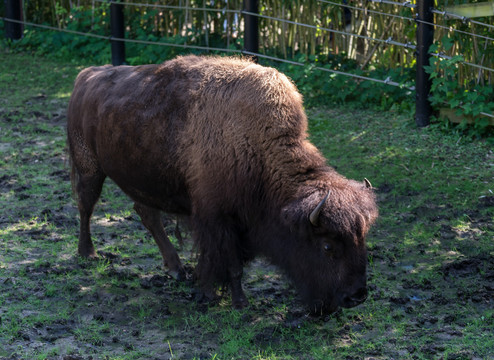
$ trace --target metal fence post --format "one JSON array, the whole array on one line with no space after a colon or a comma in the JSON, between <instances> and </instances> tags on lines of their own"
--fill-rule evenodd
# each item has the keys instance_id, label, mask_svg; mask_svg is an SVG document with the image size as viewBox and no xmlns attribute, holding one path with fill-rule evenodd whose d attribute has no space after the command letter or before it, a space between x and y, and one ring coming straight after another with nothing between
<instances>
[{"instance_id":1,"label":"metal fence post","mask_svg":"<svg viewBox=\"0 0 494 360\"><path fill-rule=\"evenodd\" d=\"M433 42L434 29L433 22L433 12L434 0L417 0L418 9L417 38L417 52L416 75L416 110L415 119L417 126L422 127L429 125L429 119L432 113L432 108L428 98L431 90L431 81L429 76L425 71L424 67L429 65L430 58L429 49Z\"/></svg>"},{"instance_id":2,"label":"metal fence post","mask_svg":"<svg viewBox=\"0 0 494 360\"><path fill-rule=\"evenodd\" d=\"M259 49L259 38L258 21L258 17L250 14L245 14L245 20L244 43L244 49L249 52L258 53ZM244 8L246 12L253 13L258 13L258 0L244 0ZM257 61L257 57L254 57L255 61Z\"/></svg>"},{"instance_id":3,"label":"metal fence post","mask_svg":"<svg viewBox=\"0 0 494 360\"><path fill-rule=\"evenodd\" d=\"M18 21L22 21L22 7L21 0L5 0L4 4L5 6L5 34L6 38L10 39L15 40L22 38L23 28L22 24L17 22L11 22L6 19L10 19Z\"/></svg>"},{"instance_id":4,"label":"metal fence post","mask_svg":"<svg viewBox=\"0 0 494 360\"><path fill-rule=\"evenodd\" d=\"M110 17L111 39L111 50L112 64L115 66L121 65L125 63L125 42L121 40L114 40L113 38L123 39L125 36L123 6L124 5L120 3L112 2L110 6Z\"/></svg>"}]
</instances>

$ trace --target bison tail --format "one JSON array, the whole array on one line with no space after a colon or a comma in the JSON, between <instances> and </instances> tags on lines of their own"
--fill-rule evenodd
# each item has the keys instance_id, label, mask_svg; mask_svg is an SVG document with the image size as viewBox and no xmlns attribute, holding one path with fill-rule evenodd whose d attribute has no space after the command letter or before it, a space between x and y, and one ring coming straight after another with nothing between
<instances>
[{"instance_id":1,"label":"bison tail","mask_svg":"<svg viewBox=\"0 0 494 360\"><path fill-rule=\"evenodd\" d=\"M79 177L72 155L71 157L70 144L67 144L67 146L66 150L70 169L70 177L72 193L73 198L76 199L78 198L76 188L77 190L78 177Z\"/></svg>"}]
</instances>

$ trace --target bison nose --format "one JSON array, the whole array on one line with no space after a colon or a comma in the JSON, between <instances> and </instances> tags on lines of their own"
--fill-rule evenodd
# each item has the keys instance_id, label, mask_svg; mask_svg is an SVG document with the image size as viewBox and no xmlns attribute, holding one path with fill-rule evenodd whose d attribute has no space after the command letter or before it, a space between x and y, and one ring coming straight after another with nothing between
<instances>
[{"instance_id":1,"label":"bison nose","mask_svg":"<svg viewBox=\"0 0 494 360\"><path fill-rule=\"evenodd\" d=\"M341 306L347 308L355 307L356 306L362 303L366 300L367 296L367 288L365 287L361 287L363 288L360 288L354 293L350 295L346 294L343 296Z\"/></svg>"}]
</instances>

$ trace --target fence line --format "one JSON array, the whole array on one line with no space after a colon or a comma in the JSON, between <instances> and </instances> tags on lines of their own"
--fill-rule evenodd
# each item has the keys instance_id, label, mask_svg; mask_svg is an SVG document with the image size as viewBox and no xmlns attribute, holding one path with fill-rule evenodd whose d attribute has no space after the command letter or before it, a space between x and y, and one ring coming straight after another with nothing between
<instances>
[{"instance_id":1,"label":"fence line","mask_svg":"<svg viewBox=\"0 0 494 360\"><path fill-rule=\"evenodd\" d=\"M328 0L317 0L320 2L329 4L344 8L348 8L371 13L412 21L440 28L481 39L494 41L494 38L487 36L473 33L434 23L418 19L418 12L415 19L403 16L386 13L373 10L356 7L340 3L336 3ZM251 14L252 15L273 20L276 20L293 24L326 31L343 35L347 35L368 40L409 48L416 49L416 46L409 43L402 43L393 41L391 37L386 40L373 38L368 36L349 33L317 26L313 26L306 24L302 24L292 21L277 18L269 17L265 15ZM399 3L391 1L377 0L370 0L374 2L396 5L412 8L417 7L408 1L403 3ZM468 66L488 71L494 72L494 69L462 60L459 62ZM455 15L444 11L438 11L431 8L432 13L440 14ZM452 58L435 53L430 55L442 58ZM474 23L494 28L494 26L479 22ZM470 21L472 20L465 17L455 16L465 21Z\"/></svg>"},{"instance_id":2,"label":"fence line","mask_svg":"<svg viewBox=\"0 0 494 360\"><path fill-rule=\"evenodd\" d=\"M196 8L184 6L183 7L170 5L151 4L147 3L144 4L127 2L124 3L116 1L95 0L96 2L112 4L136 6L137 7L150 7L155 8L176 9L216 12L235 13L241 15L248 15L260 18L277 21L290 24L337 34L345 36L350 36L367 40L388 44L395 45L407 48L415 49L415 45L408 43L402 43L395 41L390 38L386 40L371 37L337 30L319 26L302 23L286 19L279 18L252 12L241 10L206 8ZM397 17L413 21L416 19L403 17L391 14L383 13L379 13L379 14ZM345 5L339 4L340 7L348 7ZM324 2L331 3L330 1L318 0Z\"/></svg>"},{"instance_id":3,"label":"fence line","mask_svg":"<svg viewBox=\"0 0 494 360\"><path fill-rule=\"evenodd\" d=\"M408 87L402 84L392 81L389 76L387 79L383 80L364 76L355 74L347 73L331 69L329 69L317 66L312 67L312 69L328 72L340 75L344 75L355 78L361 80L365 80L393 86L407 89L412 91L416 90L414 86ZM295 65L300 66L306 66L307 64L300 62L293 61L270 56L263 54L255 53L247 51L242 51L243 54L251 55L275 61L278 61Z\"/></svg>"},{"instance_id":4,"label":"fence line","mask_svg":"<svg viewBox=\"0 0 494 360\"><path fill-rule=\"evenodd\" d=\"M445 11L436 10L432 10L433 13L444 16L454 18L460 20L478 25L487 27L492 28L494 29L494 25L488 24L474 20L470 18Z\"/></svg>"},{"instance_id":5,"label":"fence line","mask_svg":"<svg viewBox=\"0 0 494 360\"><path fill-rule=\"evenodd\" d=\"M402 20L415 21L415 19L409 17L393 14L378 11L364 8L361 8L345 4L333 2L328 0L316 0L320 2L341 7L356 10L364 12L372 13L373 14L386 16L400 19Z\"/></svg>"},{"instance_id":6,"label":"fence line","mask_svg":"<svg viewBox=\"0 0 494 360\"><path fill-rule=\"evenodd\" d=\"M78 31L66 29L63 29L56 27L40 24L33 23L20 20L17 20L4 17L0 17L4 22L8 22L25 25L50 30L69 33L72 34L90 37L107 40L112 40L113 36L107 36Z\"/></svg>"},{"instance_id":7,"label":"fence line","mask_svg":"<svg viewBox=\"0 0 494 360\"><path fill-rule=\"evenodd\" d=\"M122 5L128 5L138 7L148 7L155 8L191 10L200 11L235 13L241 15L248 15L260 18L277 21L294 25L337 34L345 36L349 36L372 41L399 46L406 48L416 49L416 46L409 42L403 43L395 41L390 37L385 40L357 34L342 31L319 26L302 23L286 19L279 18L257 13L251 12L244 10L237 10L222 8L223 9L207 8L195 8L193 7L155 4L143 3L121 2L112 0L108 1L104 0L93 0L102 3ZM384 15L412 21L415 21L416 19L409 18L396 15L369 10L367 11ZM343 7L355 8L343 4L339 4L324 0L317 0L319 1ZM356 8L354 9L366 10L361 8Z\"/></svg>"},{"instance_id":8,"label":"fence line","mask_svg":"<svg viewBox=\"0 0 494 360\"><path fill-rule=\"evenodd\" d=\"M395 41L390 37L385 40L323 27L311 25L285 19L263 15L242 10L238 10L223 8L218 9L214 8L199 8L187 6L181 6L154 4L146 3L120 2L112 0L108 1L104 0L93 0L100 3L123 5L128 5L138 7L147 7L180 10L205 11L214 12L233 13L241 15L244 14L266 19L288 23L290 24L333 33L345 36L350 36L362 39L393 45L400 46L406 48L416 49L416 46L409 42L403 43ZM320 2L338 6L344 8L348 8L371 13L398 18L404 20L414 21L422 23L455 32L475 37L494 41L494 39L488 36L480 35L425 21L397 15L375 11L376 10L365 9L326 0L317 0ZM409 1L403 3L383 0L372 0L372 2L396 5L414 8ZM455 17L464 20L470 21L471 19L444 11L432 10L433 13L443 15ZM493 69L476 65L468 62L463 62L467 65L484 69L485 70L494 71ZM477 22L475 23L494 28L494 26L483 23ZM197 49L202 49L206 50L209 48L197 46ZM181 47L177 44L170 43L170 46L174 46ZM433 55L441 57L440 54L433 54ZM184 47L193 47L191 44ZM35 26L32 22L30 25Z\"/></svg>"},{"instance_id":9,"label":"fence line","mask_svg":"<svg viewBox=\"0 0 494 360\"><path fill-rule=\"evenodd\" d=\"M260 18L272 20L290 24L304 27L312 29L324 31L341 35L354 37L366 40L376 41L377 42L400 46L407 48L415 49L415 45L408 43L403 43L397 42L389 38L386 40L371 37L342 31L319 26L315 25L306 24L290 20L278 18L251 12L245 11L241 11L241 14L244 14L254 16Z\"/></svg>"},{"instance_id":10,"label":"fence line","mask_svg":"<svg viewBox=\"0 0 494 360\"><path fill-rule=\"evenodd\" d=\"M243 50L224 48L216 48L184 44L180 44L139 40L135 39L119 38L111 36L106 36L65 29L61 29L57 27L32 23L23 21L8 19L1 17L2 20L50 30L68 33L78 35L114 41L134 43L148 45L170 46L172 47L187 48L200 50L226 52L239 53L282 62L299 66L304 66L308 65L305 63L288 60L274 57L263 54ZM409 87L391 80L390 77L384 80L364 76L316 66L312 68L315 69L340 75L343 75L362 80L366 80L370 81L407 89L412 91L416 90L414 86Z\"/></svg>"},{"instance_id":11,"label":"fence line","mask_svg":"<svg viewBox=\"0 0 494 360\"><path fill-rule=\"evenodd\" d=\"M242 50L225 48L218 48L194 45L186 44L178 44L174 43L158 42L134 39L123 38L115 37L111 35L107 36L78 31L67 29L63 29L56 27L41 24L37 24L29 22L17 20L9 19L1 17L2 20L34 27L77 35L91 37L111 41L125 42L149 45L169 46L174 47L195 49L197 50L214 51L225 52L242 53Z\"/></svg>"},{"instance_id":12,"label":"fence line","mask_svg":"<svg viewBox=\"0 0 494 360\"><path fill-rule=\"evenodd\" d=\"M361 8L345 4L333 2L328 0L317 0L317 1L344 8L352 9L360 11L365 12L396 18L403 20L413 21L420 22L431 25L451 31L471 36L485 39L494 41L494 38L486 36L455 29L451 27L446 26L435 23L428 23L418 19L394 14L387 13L369 9ZM444 11L434 10L431 11L435 14L452 17L459 19L465 22L467 21L479 25L489 27L494 29L494 25L492 25L476 21L469 18ZM409 2L403 3L396 3L391 1L387 1L371 0L372 2L381 3L391 4L395 5L398 4L402 6ZM414 6L410 8L416 8Z\"/></svg>"},{"instance_id":13,"label":"fence line","mask_svg":"<svg viewBox=\"0 0 494 360\"><path fill-rule=\"evenodd\" d=\"M148 45L152 45L167 46L200 50L239 53L300 66L306 66L307 64L274 57L250 51L225 48L214 48L207 46L203 46L150 41L133 39L121 38L110 35L106 36L82 32L50 26L37 24L28 22L2 18L5 21L9 21L50 30L97 38L112 41L134 43ZM261 18L284 22L291 24L348 36L353 36L367 40L376 41L382 43L400 46L407 48L415 49L417 47L410 43L401 43L394 41L390 38L386 40L374 38L356 34L326 28L259 14L243 10L230 10L227 12L245 15L249 15ZM409 87L394 81L389 77L383 80L345 72L316 66L312 69L314 69L339 75L347 76L352 78L374 82L407 89L412 91L416 90L414 86ZM139 7L146 7L176 9L191 10L204 10L216 12L222 11L225 9L178 7L172 5L144 4L113 1L95 0L96 2L120 5L127 5Z\"/></svg>"},{"instance_id":14,"label":"fence line","mask_svg":"<svg viewBox=\"0 0 494 360\"><path fill-rule=\"evenodd\" d=\"M428 47L419 49L420 41L418 37L419 32L417 29L417 46L411 42L403 43L395 40L391 37L385 38L385 29L381 38L319 26L262 14L257 11L257 7L237 10L237 9L202 7L183 6L142 3L99 0L92 1L110 5L110 15L114 7L121 9L125 6L144 7L173 10L211 12L225 14L236 14L244 17L244 28L238 28L239 32L244 29L244 43L247 44L247 23L246 19L250 18L270 20L314 30L378 43L370 52L364 62L366 64L377 48L378 44L386 44L416 50L417 59L421 56L432 56L442 59L450 59L454 58L441 52L429 53ZM123 31L120 36L115 36L112 25L112 35L107 36L72 30L2 17L1 19L7 24L14 23L77 35L102 39L112 42L112 56L114 44L127 42L148 45L156 45L208 51L239 53L300 66L306 66L306 63L283 59L263 54L258 51L247 48L243 50L238 49L210 47L207 41L205 46L141 40L124 38ZM488 41L494 41L492 37L473 33L434 23L432 17L425 18L419 13L425 9L413 4L409 1L401 2L386 0L369 0L374 3L381 3L419 10L414 18L349 5L327 0L317 0L322 3L372 14L393 18L388 28L396 18L403 20L416 22L417 28L424 26L432 29L438 28L468 36L474 39L482 39ZM379 83L411 90L415 90L421 86L408 86L395 82L389 77L383 80L332 69L328 69L320 66L311 66L313 70L323 71L338 75L343 75L357 79ZM443 11L432 9L433 3L424 10L429 13L458 19L491 28L494 26ZM494 72L492 68L483 65L483 59L480 65L466 61L463 57L458 63L478 69L482 71ZM417 61L417 72L421 71L425 74L422 66L428 65L428 60ZM244 6L256 2L251 0L244 0ZM204 26L208 27L205 14ZM422 78L428 79L429 75L421 75ZM422 1L418 4L423 6Z\"/></svg>"},{"instance_id":15,"label":"fence line","mask_svg":"<svg viewBox=\"0 0 494 360\"><path fill-rule=\"evenodd\" d=\"M411 1L406 1L402 3L400 2L391 1L387 0L370 0L371 2L388 4L393 5L405 7L410 8L415 8L418 6L416 5L411 3Z\"/></svg>"},{"instance_id":16,"label":"fence line","mask_svg":"<svg viewBox=\"0 0 494 360\"><path fill-rule=\"evenodd\" d=\"M61 29L57 27L32 23L23 21L9 19L2 17L2 20L50 30L68 33L78 35L114 41L134 43L148 45L170 46L174 47L195 49L199 50L227 52L239 53L247 55L255 56L267 59L291 64L299 66L306 66L306 63L298 62L274 57L263 54L243 50L224 48L216 48L184 44L180 44L131 39L114 37L88 33L66 29ZM412 91L416 90L414 86L410 87L405 86L402 84L390 80L390 77L384 80L344 72L315 66L313 69L315 69L340 75L344 75L362 80L366 80L375 82L407 89Z\"/></svg>"},{"instance_id":17,"label":"fence line","mask_svg":"<svg viewBox=\"0 0 494 360\"><path fill-rule=\"evenodd\" d=\"M483 70L489 71L490 72L494 72L494 69L490 68L480 65L468 62L461 60L463 61L459 61L459 63L473 67ZM454 56L450 56L439 53L431 53L430 55L440 58L445 59L451 60L453 57Z\"/></svg>"},{"instance_id":18,"label":"fence line","mask_svg":"<svg viewBox=\"0 0 494 360\"><path fill-rule=\"evenodd\" d=\"M125 2L121 2L112 0L109 1L105 0L93 0L96 2L107 4L128 5L138 7L144 7L159 8L176 10L197 11L221 12L228 13L235 13L240 14L242 10L238 10L223 8L220 9L216 8L208 8L202 7L202 8L186 6L164 5L160 4L140 3Z\"/></svg>"},{"instance_id":19,"label":"fence line","mask_svg":"<svg viewBox=\"0 0 494 360\"><path fill-rule=\"evenodd\" d=\"M467 35L478 38L482 38L488 40L494 41L494 38L493 38L486 36L468 32L456 29L451 29L451 27L434 23L428 22L422 20L416 19L415 21L419 23L422 23L436 27L448 30L449 31L455 32Z\"/></svg>"}]
</instances>

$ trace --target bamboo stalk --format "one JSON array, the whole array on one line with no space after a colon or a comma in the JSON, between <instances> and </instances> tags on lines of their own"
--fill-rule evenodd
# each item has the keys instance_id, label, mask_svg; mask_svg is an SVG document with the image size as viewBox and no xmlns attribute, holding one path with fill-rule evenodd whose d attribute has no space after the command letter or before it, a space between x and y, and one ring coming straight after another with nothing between
<instances>
[{"instance_id":1,"label":"bamboo stalk","mask_svg":"<svg viewBox=\"0 0 494 360\"><path fill-rule=\"evenodd\" d=\"M91 13L91 30L93 29L94 21L95 6L95 2L96 1L92 0Z\"/></svg>"},{"instance_id":2,"label":"bamboo stalk","mask_svg":"<svg viewBox=\"0 0 494 360\"><path fill-rule=\"evenodd\" d=\"M178 34L182 35L183 33L182 22L182 18L179 14L178 19L178 32L174 35ZM179 6L182 7L183 5L183 0L179 0ZM187 10L185 13L185 23L187 23ZM186 5L187 5L189 1L187 0L186 1Z\"/></svg>"},{"instance_id":3,"label":"bamboo stalk","mask_svg":"<svg viewBox=\"0 0 494 360\"><path fill-rule=\"evenodd\" d=\"M204 21L204 25L205 39L205 43L206 47L209 47L209 22L208 15L206 10L203 11ZM203 0L203 7L206 8L206 0Z\"/></svg>"},{"instance_id":4,"label":"bamboo stalk","mask_svg":"<svg viewBox=\"0 0 494 360\"><path fill-rule=\"evenodd\" d=\"M361 65L360 68L363 69L365 68L373 56L375 52L380 45L383 43L377 42L371 51L368 53L366 58ZM381 38L379 39L383 40L386 36L387 33L391 28L394 23L395 18L392 18L392 19L383 32Z\"/></svg>"},{"instance_id":5,"label":"bamboo stalk","mask_svg":"<svg viewBox=\"0 0 494 360\"><path fill-rule=\"evenodd\" d=\"M231 33L232 29L231 28L231 15L227 10L226 15L226 44L227 48L230 48L230 39L232 34ZM229 10L229 3L230 2L226 1L226 9Z\"/></svg>"},{"instance_id":6,"label":"bamboo stalk","mask_svg":"<svg viewBox=\"0 0 494 360\"><path fill-rule=\"evenodd\" d=\"M282 42L282 47L283 55L286 60L287 57L287 48L286 39L285 35L287 31L287 28L286 23L283 23L282 26L281 36ZM282 18L285 18L285 14L286 10L284 3L282 5Z\"/></svg>"},{"instance_id":7,"label":"bamboo stalk","mask_svg":"<svg viewBox=\"0 0 494 360\"><path fill-rule=\"evenodd\" d=\"M479 69L477 79L477 86L482 80L482 85L486 85L484 83L484 79L482 75L483 71L482 69ZM487 39L485 40L484 51L481 58L480 65L483 65L485 57L485 51L487 48L487 43L488 45Z\"/></svg>"}]
</instances>

